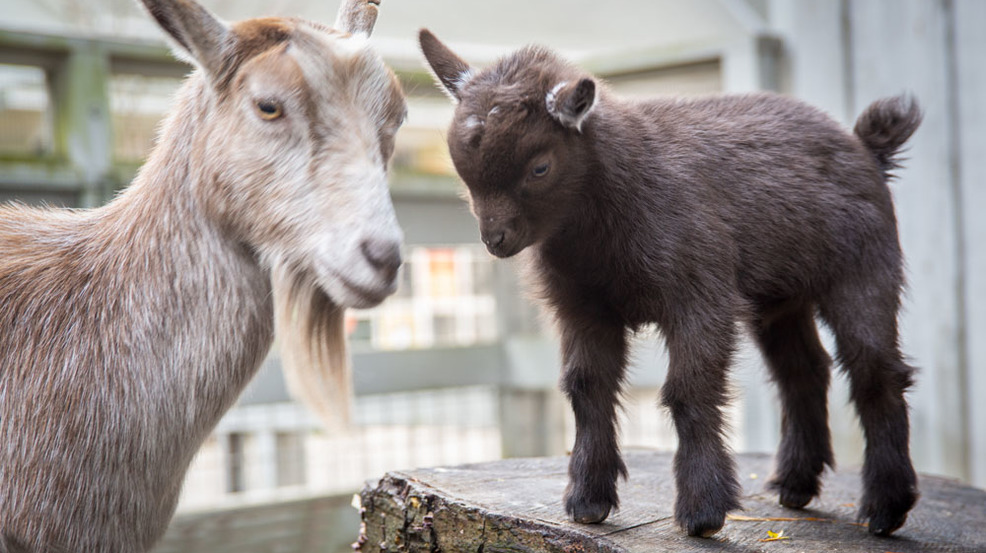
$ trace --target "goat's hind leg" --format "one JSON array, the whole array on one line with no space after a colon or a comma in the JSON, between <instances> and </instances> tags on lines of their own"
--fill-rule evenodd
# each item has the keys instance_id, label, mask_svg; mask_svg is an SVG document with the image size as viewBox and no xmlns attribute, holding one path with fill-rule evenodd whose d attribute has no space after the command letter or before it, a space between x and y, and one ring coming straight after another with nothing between
<instances>
[{"instance_id":1,"label":"goat's hind leg","mask_svg":"<svg viewBox=\"0 0 986 553\"><path fill-rule=\"evenodd\" d=\"M868 522L869 533L887 536L903 525L918 496L916 475L909 456L909 429L908 410L904 393L912 382L913 368L904 363L898 344L897 313L898 305L898 287L854 283L853 287L845 286L833 293L820 304L822 317L827 321L836 337L839 363L849 376L851 398L856 407L866 440L863 474L863 494L858 518Z\"/></svg>"},{"instance_id":2,"label":"goat's hind leg","mask_svg":"<svg viewBox=\"0 0 986 553\"><path fill-rule=\"evenodd\" d=\"M781 505L791 508L802 508L820 492L820 476L826 465L833 467L834 461L828 424L827 398L831 360L820 343L811 306L785 306L783 311L768 314L755 327L756 340L763 354L772 378L778 387L782 406L782 435L775 474L767 486L778 492Z\"/></svg>"},{"instance_id":3,"label":"goat's hind leg","mask_svg":"<svg viewBox=\"0 0 986 553\"><path fill-rule=\"evenodd\" d=\"M626 364L626 330L622 325L606 323L590 317L561 319L564 369L562 388L570 400L575 415L576 437L569 464L569 484L565 493L565 509L576 523L598 523L606 519L611 510L618 507L617 480L619 476L626 477L627 471L619 451L616 412Z\"/></svg>"}]
</instances>

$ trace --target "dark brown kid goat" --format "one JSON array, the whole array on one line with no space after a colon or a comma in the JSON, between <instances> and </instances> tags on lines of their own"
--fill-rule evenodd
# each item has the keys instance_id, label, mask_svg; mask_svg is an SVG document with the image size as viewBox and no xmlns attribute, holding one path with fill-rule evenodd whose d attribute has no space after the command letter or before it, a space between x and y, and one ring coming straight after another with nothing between
<instances>
[{"instance_id":1,"label":"dark brown kid goat","mask_svg":"<svg viewBox=\"0 0 986 553\"><path fill-rule=\"evenodd\" d=\"M575 521L596 524L618 505L617 478L627 473L617 444L616 411L625 372L628 332L655 322L665 335L671 365L661 394L681 440L675 459L675 519L692 536L710 536L722 527L726 513L740 506L734 464L724 443L722 407L728 398L727 372L741 321L755 337L779 390L783 409L782 440L771 487L779 492L781 505L800 509L819 493L821 472L834 463L828 427L826 398L831 361L820 343L814 318L816 314L832 329L867 441L859 515L873 534L888 535L901 526L919 494L908 450L908 413L904 396L914 370L904 363L898 344L897 314L902 283L902 259L888 179L902 145L918 127L922 114L915 103L903 98L882 99L866 109L850 135L822 112L791 98L770 94L634 101L617 98L591 76L542 48L527 47L480 71L474 70L425 29L419 39L429 65L458 106L447 138L454 165L467 186L484 242L492 254L506 258L525 251L538 290L560 325L564 369L562 385L574 408L577 430L564 505Z\"/></svg>"}]
</instances>

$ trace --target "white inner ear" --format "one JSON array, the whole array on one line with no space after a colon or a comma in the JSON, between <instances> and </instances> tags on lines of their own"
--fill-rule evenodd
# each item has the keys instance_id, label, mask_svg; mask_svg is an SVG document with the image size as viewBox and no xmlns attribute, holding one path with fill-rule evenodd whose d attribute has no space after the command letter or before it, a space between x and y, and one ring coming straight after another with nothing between
<instances>
[{"instance_id":1,"label":"white inner ear","mask_svg":"<svg viewBox=\"0 0 986 553\"><path fill-rule=\"evenodd\" d=\"M461 90L474 76L472 69L467 69L461 72L455 77L446 82L435 70L435 69L428 64L428 68L434 76L436 81L435 84L454 104L458 104L460 100L459 95Z\"/></svg>"},{"instance_id":2,"label":"white inner ear","mask_svg":"<svg viewBox=\"0 0 986 553\"><path fill-rule=\"evenodd\" d=\"M581 132L581 126L588 115L594 107L596 99L594 94L589 106L580 113L576 114L568 113L557 105L557 96L559 91L569 83L566 80L555 85L546 95L545 101L548 112L563 125Z\"/></svg>"},{"instance_id":3,"label":"white inner ear","mask_svg":"<svg viewBox=\"0 0 986 553\"><path fill-rule=\"evenodd\" d=\"M166 41L169 48L174 57L178 60L199 68L201 64L193 57L194 56L175 40L169 36L166 36Z\"/></svg>"},{"instance_id":4,"label":"white inner ear","mask_svg":"<svg viewBox=\"0 0 986 553\"><path fill-rule=\"evenodd\" d=\"M576 130L581 133L581 126L587 117L591 112L594 108L596 100L596 96L594 94L590 104L576 119L575 124Z\"/></svg>"},{"instance_id":5,"label":"white inner ear","mask_svg":"<svg viewBox=\"0 0 986 553\"><path fill-rule=\"evenodd\" d=\"M464 86L474 77L473 71L470 69L461 72L452 82L454 87L456 91L461 91Z\"/></svg>"}]
</instances>

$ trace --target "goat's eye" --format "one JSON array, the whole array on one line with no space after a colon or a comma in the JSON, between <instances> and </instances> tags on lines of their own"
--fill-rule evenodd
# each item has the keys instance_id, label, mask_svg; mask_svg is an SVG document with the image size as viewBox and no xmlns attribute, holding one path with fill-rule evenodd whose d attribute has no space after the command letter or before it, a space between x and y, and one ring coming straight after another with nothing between
<instances>
[{"instance_id":1,"label":"goat's eye","mask_svg":"<svg viewBox=\"0 0 986 553\"><path fill-rule=\"evenodd\" d=\"M550 163L543 163L534 167L532 171L532 175L537 178L544 177L549 172L550 168Z\"/></svg>"},{"instance_id":2,"label":"goat's eye","mask_svg":"<svg viewBox=\"0 0 986 553\"><path fill-rule=\"evenodd\" d=\"M280 118L283 114L282 106L278 102L271 100L261 100L256 103L257 114L264 120L272 120Z\"/></svg>"}]
</instances>

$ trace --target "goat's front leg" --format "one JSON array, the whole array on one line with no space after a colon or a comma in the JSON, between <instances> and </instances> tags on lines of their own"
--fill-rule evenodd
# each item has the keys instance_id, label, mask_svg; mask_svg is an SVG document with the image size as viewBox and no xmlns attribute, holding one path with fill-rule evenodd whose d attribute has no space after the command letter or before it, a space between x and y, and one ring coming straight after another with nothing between
<instances>
[{"instance_id":1,"label":"goat's front leg","mask_svg":"<svg viewBox=\"0 0 986 553\"><path fill-rule=\"evenodd\" d=\"M576 438L569 465L569 484L565 494L565 509L574 521L581 523L599 523L606 519L612 509L618 507L617 478L622 475L625 479L627 471L619 452L616 412L626 364L626 330L622 324L608 322L592 317L569 316L561 318L564 371L561 387L571 401L576 423Z\"/></svg>"},{"instance_id":2,"label":"goat's front leg","mask_svg":"<svg viewBox=\"0 0 986 553\"><path fill-rule=\"evenodd\" d=\"M709 537L723 527L726 513L739 507L739 490L734 463L724 443L722 408L727 400L727 371L735 341L735 329L731 318L701 312L673 329L665 330L670 357L669 373L662 390L662 402L670 410L679 440L674 462L676 488L675 521L692 536Z\"/></svg>"}]
</instances>

